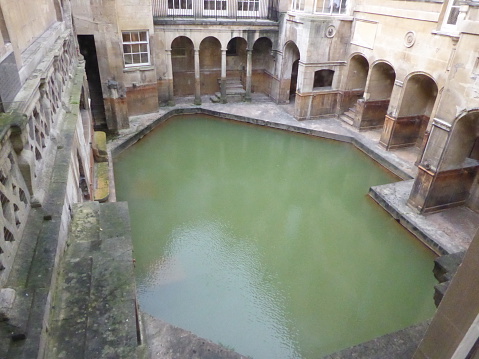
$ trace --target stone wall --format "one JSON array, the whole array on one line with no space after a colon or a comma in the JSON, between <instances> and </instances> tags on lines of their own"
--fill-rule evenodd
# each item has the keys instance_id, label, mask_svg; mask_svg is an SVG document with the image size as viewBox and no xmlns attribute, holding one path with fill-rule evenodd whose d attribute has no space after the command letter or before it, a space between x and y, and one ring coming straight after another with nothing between
<instances>
[{"instance_id":1,"label":"stone wall","mask_svg":"<svg viewBox=\"0 0 479 359\"><path fill-rule=\"evenodd\" d=\"M23 233L30 208L44 206L46 194L50 184L55 156L61 146L58 141L63 135L64 118L71 109L71 105L66 105L71 88L72 75L78 63L75 42L72 31L60 25L60 32L54 24L57 37L48 49L48 55L42 58L34 70L34 75L29 77L15 97L8 114L3 115L6 119L2 134L0 173L0 188L3 212L0 216L0 221L3 226L3 235L0 247L0 259L3 268L0 272L0 285L4 285L9 276L19 244L22 240ZM90 145L92 139L90 116L82 116L78 113L76 135L72 140L73 149L70 157L71 163L64 170L69 179L69 189L64 200L67 205L65 211L64 228L65 234L68 227L68 204L80 201L90 196L93 177ZM46 46L52 41L39 38L32 46ZM88 101L84 93L81 106L87 111ZM80 101L73 105L79 107Z\"/></svg>"}]
</instances>

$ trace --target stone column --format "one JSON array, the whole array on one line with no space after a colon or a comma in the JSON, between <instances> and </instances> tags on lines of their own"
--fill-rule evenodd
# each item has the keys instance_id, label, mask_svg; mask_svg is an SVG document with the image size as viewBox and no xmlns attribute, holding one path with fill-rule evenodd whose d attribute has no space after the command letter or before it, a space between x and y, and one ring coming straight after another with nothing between
<instances>
[{"instance_id":1,"label":"stone column","mask_svg":"<svg viewBox=\"0 0 479 359\"><path fill-rule=\"evenodd\" d=\"M251 89L252 69L252 49L247 49L247 57L246 76L246 87L245 100L247 101L251 101Z\"/></svg>"},{"instance_id":2,"label":"stone column","mask_svg":"<svg viewBox=\"0 0 479 359\"><path fill-rule=\"evenodd\" d=\"M396 79L393 87L386 116L382 132L380 139L379 144L388 150L392 149L394 145L401 144L401 140L392 138L396 136L400 135L398 128L398 115L401 104L402 96L401 96L404 83ZM411 127L411 124L406 124L406 127Z\"/></svg>"},{"instance_id":3,"label":"stone column","mask_svg":"<svg viewBox=\"0 0 479 359\"><path fill-rule=\"evenodd\" d=\"M172 60L171 53L171 49L168 49L164 51L166 51L167 59L167 76L168 96L168 105L173 107L174 103L173 80Z\"/></svg>"},{"instance_id":4,"label":"stone column","mask_svg":"<svg viewBox=\"0 0 479 359\"><path fill-rule=\"evenodd\" d=\"M194 104L197 105L201 105L201 97L200 76L200 68L199 53L199 49L195 49L194 52L194 56L195 76L195 97Z\"/></svg>"},{"instance_id":5,"label":"stone column","mask_svg":"<svg viewBox=\"0 0 479 359\"><path fill-rule=\"evenodd\" d=\"M221 75L220 84L221 100L222 104L227 102L226 91L226 76L227 78L226 71L226 49L222 49L221 51L222 55L221 60Z\"/></svg>"}]
</instances>

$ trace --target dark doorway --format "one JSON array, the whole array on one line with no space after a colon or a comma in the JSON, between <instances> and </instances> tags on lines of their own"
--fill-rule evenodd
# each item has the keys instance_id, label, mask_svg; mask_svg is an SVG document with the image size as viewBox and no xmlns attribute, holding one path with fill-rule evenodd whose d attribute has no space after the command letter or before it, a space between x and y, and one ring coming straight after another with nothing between
<instances>
[{"instance_id":1,"label":"dark doorway","mask_svg":"<svg viewBox=\"0 0 479 359\"><path fill-rule=\"evenodd\" d=\"M81 55L84 57L87 78L91 101L91 109L93 117L95 130L106 130L107 128L101 82L95 44L94 35L78 35L78 41Z\"/></svg>"},{"instance_id":2,"label":"dark doorway","mask_svg":"<svg viewBox=\"0 0 479 359\"><path fill-rule=\"evenodd\" d=\"M297 60L293 62L292 67L291 77L290 88L290 94L289 99L290 97L290 102L295 100L297 86L298 68L299 63L299 59L297 59Z\"/></svg>"}]
</instances>

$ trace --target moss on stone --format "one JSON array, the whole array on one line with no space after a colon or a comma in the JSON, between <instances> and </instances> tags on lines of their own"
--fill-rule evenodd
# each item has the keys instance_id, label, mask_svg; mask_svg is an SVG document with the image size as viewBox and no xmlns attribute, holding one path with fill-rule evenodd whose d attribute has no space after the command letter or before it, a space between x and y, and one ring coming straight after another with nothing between
<instances>
[{"instance_id":1,"label":"moss on stone","mask_svg":"<svg viewBox=\"0 0 479 359\"><path fill-rule=\"evenodd\" d=\"M95 201L104 202L108 200L109 194L109 173L108 162L100 162L95 164L96 182L96 187L94 197Z\"/></svg>"}]
</instances>

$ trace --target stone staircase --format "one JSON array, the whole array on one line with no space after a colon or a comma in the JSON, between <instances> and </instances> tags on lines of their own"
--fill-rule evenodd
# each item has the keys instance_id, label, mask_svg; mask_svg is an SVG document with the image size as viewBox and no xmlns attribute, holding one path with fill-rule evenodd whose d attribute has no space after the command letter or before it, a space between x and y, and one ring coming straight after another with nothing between
<instances>
[{"instance_id":1,"label":"stone staircase","mask_svg":"<svg viewBox=\"0 0 479 359\"><path fill-rule=\"evenodd\" d=\"M245 96L246 92L240 79L241 78L226 78L226 98L227 102L241 102L245 101ZM221 92L217 92L209 98L213 103L217 103L221 102Z\"/></svg>"},{"instance_id":2,"label":"stone staircase","mask_svg":"<svg viewBox=\"0 0 479 359\"><path fill-rule=\"evenodd\" d=\"M127 203L121 202L111 203L85 202L74 205L71 228L53 296L48 341L44 358L86 359L91 358L121 358L130 359L139 358L139 332L137 316L136 293L133 270L132 249Z\"/></svg>"},{"instance_id":3,"label":"stone staircase","mask_svg":"<svg viewBox=\"0 0 479 359\"><path fill-rule=\"evenodd\" d=\"M352 126L353 126L354 122L354 120L356 117L356 110L355 106L350 108L346 112L339 116L342 121Z\"/></svg>"}]
</instances>

